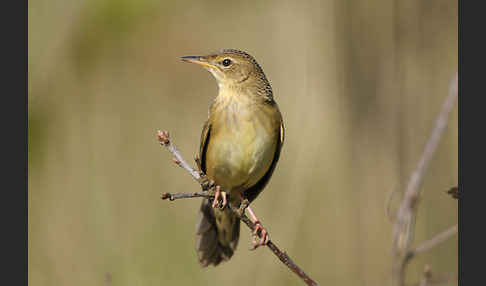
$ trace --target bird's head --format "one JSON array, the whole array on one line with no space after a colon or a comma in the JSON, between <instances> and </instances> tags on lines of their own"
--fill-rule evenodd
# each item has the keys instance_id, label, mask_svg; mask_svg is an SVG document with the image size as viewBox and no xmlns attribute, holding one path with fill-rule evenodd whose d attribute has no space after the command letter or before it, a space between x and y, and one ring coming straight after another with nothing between
<instances>
[{"instance_id":1,"label":"bird's head","mask_svg":"<svg viewBox=\"0 0 486 286\"><path fill-rule=\"evenodd\" d=\"M184 61L197 64L202 66L212 73L216 79L220 87L228 88L237 87L261 87L263 90L266 89L271 93L271 89L269 84L261 67L252 56L245 52L232 49L226 49L209 55L203 56L185 56L180 58Z\"/></svg>"}]
</instances>

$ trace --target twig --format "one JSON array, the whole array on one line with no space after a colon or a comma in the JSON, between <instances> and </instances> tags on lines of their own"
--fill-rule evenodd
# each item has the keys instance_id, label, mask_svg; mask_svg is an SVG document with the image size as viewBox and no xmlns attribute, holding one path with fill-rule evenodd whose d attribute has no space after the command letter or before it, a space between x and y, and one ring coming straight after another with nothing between
<instances>
[{"instance_id":1,"label":"twig","mask_svg":"<svg viewBox=\"0 0 486 286\"><path fill-rule=\"evenodd\" d=\"M206 175L193 169L183 158L180 153L170 141L169 134L167 131L158 131L158 138L162 146L165 146L173 154L175 158L173 161L184 169L201 185L203 192L187 193L180 193L174 194L168 193L164 193L160 196L163 200L168 199L172 201L177 199L201 197L210 198L214 198L214 194L207 191L211 188L212 184ZM280 250L270 239L266 245L279 259L283 263L296 274L308 285L317 286L317 282L313 281L300 267L296 265L288 255ZM245 214L240 208L235 206L229 202L228 205L234 214L253 231L256 226Z\"/></svg>"},{"instance_id":2,"label":"twig","mask_svg":"<svg viewBox=\"0 0 486 286\"><path fill-rule=\"evenodd\" d=\"M455 104L458 94L458 77L457 73L451 82L449 93L443 104L441 111L438 116L434 127L419 161L417 167L411 176L405 191L403 200L397 214L394 229L394 237L392 250L394 259L392 268L393 282L394 286L404 286L404 275L405 267L407 262L406 255L413 238L414 223L416 218L417 204L420 188L422 184L424 176L439 144L441 138L448 123L449 115Z\"/></svg>"},{"instance_id":3,"label":"twig","mask_svg":"<svg viewBox=\"0 0 486 286\"><path fill-rule=\"evenodd\" d=\"M422 280L420 282L419 286L427 286L431 278L431 270L429 265L427 264L425 267Z\"/></svg>"},{"instance_id":4,"label":"twig","mask_svg":"<svg viewBox=\"0 0 486 286\"><path fill-rule=\"evenodd\" d=\"M457 224L453 226L438 234L437 234L430 239L423 242L415 248L411 250L409 250L407 254L405 259L407 261L419 254L427 251L439 244L445 241L454 235L457 234L458 229L458 225Z\"/></svg>"},{"instance_id":5,"label":"twig","mask_svg":"<svg viewBox=\"0 0 486 286\"><path fill-rule=\"evenodd\" d=\"M168 131L158 131L158 136L159 142L169 150L174 156L174 157L173 161L188 172L189 172L194 179L199 182L201 178L201 174L193 169L183 158L180 153L174 145L170 144L169 135Z\"/></svg>"},{"instance_id":6,"label":"twig","mask_svg":"<svg viewBox=\"0 0 486 286\"><path fill-rule=\"evenodd\" d=\"M165 200L166 199L170 199L168 200L173 201L179 199L192 198L201 197L210 198L214 198L214 195L212 195L207 192L196 192L192 193L180 193L174 194L168 193L164 193L161 195L161 199Z\"/></svg>"},{"instance_id":7,"label":"twig","mask_svg":"<svg viewBox=\"0 0 486 286\"><path fill-rule=\"evenodd\" d=\"M105 273L105 278L106 286L111 286L112 284L112 274L110 272L106 272L108 273Z\"/></svg>"},{"instance_id":8,"label":"twig","mask_svg":"<svg viewBox=\"0 0 486 286\"><path fill-rule=\"evenodd\" d=\"M415 286L422 286L424 282L424 279L426 279L426 285L429 286L434 286L447 285L453 282L453 281L457 281L457 275L453 274L454 275L445 275L441 276L433 275L430 272L430 276L427 278L424 277L420 282L413 284Z\"/></svg>"}]
</instances>

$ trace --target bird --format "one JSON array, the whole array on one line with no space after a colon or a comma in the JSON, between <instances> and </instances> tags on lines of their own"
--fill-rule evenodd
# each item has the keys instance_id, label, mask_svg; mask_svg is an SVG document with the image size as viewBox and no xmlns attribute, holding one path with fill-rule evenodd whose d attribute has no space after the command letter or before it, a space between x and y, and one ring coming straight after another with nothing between
<instances>
[{"instance_id":1,"label":"bird","mask_svg":"<svg viewBox=\"0 0 486 286\"><path fill-rule=\"evenodd\" d=\"M196 251L201 267L216 266L232 257L237 247L240 233L240 220L227 206L227 198L232 205L239 206L245 199L249 204L246 209L255 226L252 245L254 249L269 242L268 232L263 226L251 208L251 204L267 185L276 167L284 141L285 128L280 110L274 98L271 86L262 68L252 56L246 52L234 49L224 49L204 56L182 56L181 61L197 64L209 71L217 81L219 91L209 108L208 117L203 126L198 157L200 168L215 185L215 196L213 202L204 197L199 210L199 217L196 227ZM260 240L256 235L260 233ZM218 200L223 200L220 205Z\"/></svg>"}]
</instances>

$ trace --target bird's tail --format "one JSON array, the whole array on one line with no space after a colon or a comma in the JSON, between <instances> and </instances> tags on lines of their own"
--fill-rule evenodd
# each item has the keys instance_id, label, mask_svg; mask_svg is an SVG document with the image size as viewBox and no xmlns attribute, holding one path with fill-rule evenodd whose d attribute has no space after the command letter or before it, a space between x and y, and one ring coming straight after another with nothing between
<instances>
[{"instance_id":1,"label":"bird's tail","mask_svg":"<svg viewBox=\"0 0 486 286\"><path fill-rule=\"evenodd\" d=\"M240 227L240 221L228 208L222 209L213 209L208 199L203 199L200 209L199 218L196 228L196 250L200 264L204 267L212 264L216 266L223 261L229 260L232 256L237 246L239 237Z\"/></svg>"}]
</instances>

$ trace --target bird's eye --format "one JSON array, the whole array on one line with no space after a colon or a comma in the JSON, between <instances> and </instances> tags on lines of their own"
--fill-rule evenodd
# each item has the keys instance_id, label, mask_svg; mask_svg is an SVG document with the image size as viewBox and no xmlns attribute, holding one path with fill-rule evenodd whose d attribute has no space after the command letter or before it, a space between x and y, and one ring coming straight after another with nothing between
<instances>
[{"instance_id":1,"label":"bird's eye","mask_svg":"<svg viewBox=\"0 0 486 286\"><path fill-rule=\"evenodd\" d=\"M222 62L223 66L227 67L231 64L231 60L229 59L224 59Z\"/></svg>"}]
</instances>

